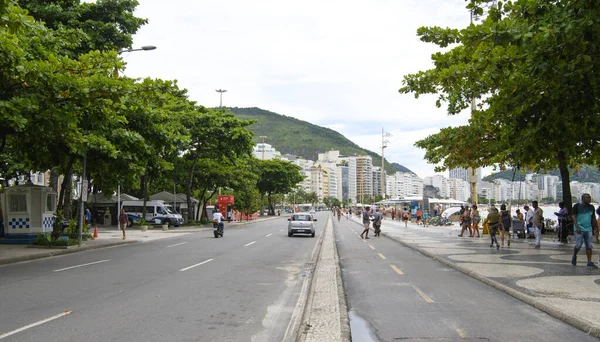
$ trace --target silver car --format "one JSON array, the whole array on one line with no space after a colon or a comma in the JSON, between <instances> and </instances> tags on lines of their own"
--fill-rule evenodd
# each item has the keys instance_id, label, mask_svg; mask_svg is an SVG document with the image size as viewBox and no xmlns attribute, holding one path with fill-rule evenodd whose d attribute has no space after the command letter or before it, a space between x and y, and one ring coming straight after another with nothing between
<instances>
[{"instance_id":1,"label":"silver car","mask_svg":"<svg viewBox=\"0 0 600 342\"><path fill-rule=\"evenodd\" d=\"M294 213L288 220L288 237L292 237L293 235L298 233L305 234L310 234L313 238L315 235L316 223L317 219L313 217L313 215L309 213Z\"/></svg>"}]
</instances>

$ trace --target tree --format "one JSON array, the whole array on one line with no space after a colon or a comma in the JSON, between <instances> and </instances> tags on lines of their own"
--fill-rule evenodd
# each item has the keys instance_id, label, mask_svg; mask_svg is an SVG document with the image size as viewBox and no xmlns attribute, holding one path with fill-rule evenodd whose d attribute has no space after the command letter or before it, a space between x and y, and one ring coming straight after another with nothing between
<instances>
[{"instance_id":1,"label":"tree","mask_svg":"<svg viewBox=\"0 0 600 342\"><path fill-rule=\"evenodd\" d=\"M442 128L438 133L417 142L416 146L426 149L425 157L430 163L441 164L436 170L457 167L475 167L496 165L503 169L508 166L525 167L538 171L559 168L563 182L563 199L567 208L572 207L568 168L586 163L600 165L600 120L598 96L600 92L599 71L600 59L592 57L600 55L600 43L596 38L600 32L600 6L594 1L559 1L530 0L526 1L499 2L497 7L491 8L486 19L479 25L472 24L463 30L421 27L418 31L422 41L431 42L445 49L451 44L462 43L447 51L435 53L432 57L436 68L405 76L400 93L414 92L415 97L428 93L439 94L437 105L447 101L449 115L458 113L476 103L468 126ZM468 9L480 16L483 12L482 6L491 0L469 0Z\"/></svg>"},{"instance_id":2,"label":"tree","mask_svg":"<svg viewBox=\"0 0 600 342\"><path fill-rule=\"evenodd\" d=\"M306 194L305 201L309 203L314 207L318 204L319 200L317 193L313 191Z\"/></svg>"},{"instance_id":3,"label":"tree","mask_svg":"<svg viewBox=\"0 0 600 342\"><path fill-rule=\"evenodd\" d=\"M279 194L286 194L296 187L305 177L300 173L302 169L298 166L288 161L276 159L270 160L258 160L259 178L257 186L260 193L267 196L269 211L269 215L275 215L272 200L272 195Z\"/></svg>"}]
</instances>

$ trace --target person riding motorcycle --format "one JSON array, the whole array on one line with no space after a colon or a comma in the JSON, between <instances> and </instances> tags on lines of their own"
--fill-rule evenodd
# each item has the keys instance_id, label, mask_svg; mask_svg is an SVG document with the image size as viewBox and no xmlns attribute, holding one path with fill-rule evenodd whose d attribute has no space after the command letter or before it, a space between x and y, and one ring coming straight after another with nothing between
<instances>
[{"instance_id":1,"label":"person riding motorcycle","mask_svg":"<svg viewBox=\"0 0 600 342\"><path fill-rule=\"evenodd\" d=\"M218 224L221 229L224 229L224 222L223 224L224 217L219 211L215 211L213 214L212 218L213 222Z\"/></svg>"}]
</instances>

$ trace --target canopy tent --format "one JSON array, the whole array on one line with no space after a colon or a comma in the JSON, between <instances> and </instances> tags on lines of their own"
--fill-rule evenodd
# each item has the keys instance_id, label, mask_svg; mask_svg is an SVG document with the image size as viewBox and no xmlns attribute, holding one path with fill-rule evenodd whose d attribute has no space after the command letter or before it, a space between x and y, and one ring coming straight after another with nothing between
<instances>
[{"instance_id":1,"label":"canopy tent","mask_svg":"<svg viewBox=\"0 0 600 342\"><path fill-rule=\"evenodd\" d=\"M442 212L441 216L444 218L448 218L453 215L456 214L460 213L460 210L463 208L461 207L450 207Z\"/></svg>"}]
</instances>

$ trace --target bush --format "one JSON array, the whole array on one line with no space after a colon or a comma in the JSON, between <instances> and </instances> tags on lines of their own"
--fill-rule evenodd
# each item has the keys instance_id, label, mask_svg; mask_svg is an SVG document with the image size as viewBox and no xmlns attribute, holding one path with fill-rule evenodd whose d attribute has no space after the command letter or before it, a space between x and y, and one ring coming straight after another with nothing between
<instances>
[{"instance_id":1,"label":"bush","mask_svg":"<svg viewBox=\"0 0 600 342\"><path fill-rule=\"evenodd\" d=\"M57 239L53 239L51 234L49 233L39 233L36 237L36 239L33 244L35 245L44 246L66 246L77 245L79 240L75 239L61 240Z\"/></svg>"}]
</instances>

